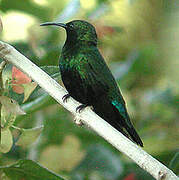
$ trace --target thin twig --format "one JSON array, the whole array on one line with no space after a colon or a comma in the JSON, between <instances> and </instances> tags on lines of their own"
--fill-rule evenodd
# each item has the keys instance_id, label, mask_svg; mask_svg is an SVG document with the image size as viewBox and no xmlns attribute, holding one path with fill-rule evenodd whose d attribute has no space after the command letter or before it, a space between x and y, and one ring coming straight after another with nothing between
<instances>
[{"instance_id":1,"label":"thin twig","mask_svg":"<svg viewBox=\"0 0 179 180\"><path fill-rule=\"evenodd\" d=\"M156 180L177 180L178 178L172 171L165 166L132 142L111 126L108 123L98 116L89 108L84 109L80 114L76 112L76 108L81 104L70 97L66 103L63 103L62 98L68 92L64 88L60 86L57 82L44 72L41 69L20 53L14 48L8 44L0 41L0 57L16 66L18 68L25 73L35 81L46 91L59 103L65 107L65 108L71 112L77 117L81 119L84 124L91 128L120 151L125 154L135 162L142 168L153 176Z\"/></svg>"}]
</instances>

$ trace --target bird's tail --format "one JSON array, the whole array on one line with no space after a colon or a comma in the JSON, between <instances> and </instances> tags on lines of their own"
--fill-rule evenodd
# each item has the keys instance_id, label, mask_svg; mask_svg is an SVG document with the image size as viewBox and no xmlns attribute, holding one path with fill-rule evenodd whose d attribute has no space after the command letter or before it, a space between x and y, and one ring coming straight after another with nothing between
<instances>
[{"instance_id":1,"label":"bird's tail","mask_svg":"<svg viewBox=\"0 0 179 180\"><path fill-rule=\"evenodd\" d=\"M125 128L132 139L132 140L142 147L143 147L143 143L136 131L131 125L131 127L127 126Z\"/></svg>"},{"instance_id":2,"label":"bird's tail","mask_svg":"<svg viewBox=\"0 0 179 180\"><path fill-rule=\"evenodd\" d=\"M142 147L143 147L143 143L140 137L139 136L131 123L130 121L130 126L127 124L123 124L123 126L122 126L119 124L115 122L111 122L113 123L110 122L111 125L117 129L119 131L125 136L135 142L136 144L141 146Z\"/></svg>"}]
</instances>

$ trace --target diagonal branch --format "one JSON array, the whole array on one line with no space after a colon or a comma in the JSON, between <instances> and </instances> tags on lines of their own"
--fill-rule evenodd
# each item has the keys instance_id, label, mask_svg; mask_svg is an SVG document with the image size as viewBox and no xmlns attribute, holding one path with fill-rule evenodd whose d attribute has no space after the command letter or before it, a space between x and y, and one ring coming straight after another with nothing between
<instances>
[{"instance_id":1,"label":"diagonal branch","mask_svg":"<svg viewBox=\"0 0 179 180\"><path fill-rule=\"evenodd\" d=\"M10 45L1 41L0 42L0 58L14 65L18 68L25 73L35 81L59 103L72 113L77 117L81 119L82 123L83 123L92 129L96 132L120 151L125 154L135 162L142 168L153 176L156 180L177 180L178 178L173 172L161 163L148 154L143 150L111 126L105 121L94 113L91 109L87 108L83 110L80 114L76 112L76 108L81 104L70 97L67 103L63 103L62 98L68 92L62 87L53 79L23 55Z\"/></svg>"}]
</instances>

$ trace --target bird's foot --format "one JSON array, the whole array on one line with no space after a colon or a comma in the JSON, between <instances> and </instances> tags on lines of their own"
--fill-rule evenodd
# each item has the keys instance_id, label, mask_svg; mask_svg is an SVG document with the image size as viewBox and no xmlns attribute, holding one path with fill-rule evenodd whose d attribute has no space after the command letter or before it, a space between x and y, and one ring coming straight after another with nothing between
<instances>
[{"instance_id":1,"label":"bird's foot","mask_svg":"<svg viewBox=\"0 0 179 180\"><path fill-rule=\"evenodd\" d=\"M68 98L70 97L70 94L67 94L63 96L62 99L64 103L66 103Z\"/></svg>"},{"instance_id":2,"label":"bird's foot","mask_svg":"<svg viewBox=\"0 0 179 180\"><path fill-rule=\"evenodd\" d=\"M87 104L83 104L81 105L76 108L76 112L79 113L85 108L89 105Z\"/></svg>"},{"instance_id":3,"label":"bird's foot","mask_svg":"<svg viewBox=\"0 0 179 180\"><path fill-rule=\"evenodd\" d=\"M79 126L81 126L85 124L83 123L82 120L80 113L84 108L88 108L92 110L93 110L93 107L87 104L84 104L79 106L76 108L76 112L79 114L75 114L74 122Z\"/></svg>"}]
</instances>

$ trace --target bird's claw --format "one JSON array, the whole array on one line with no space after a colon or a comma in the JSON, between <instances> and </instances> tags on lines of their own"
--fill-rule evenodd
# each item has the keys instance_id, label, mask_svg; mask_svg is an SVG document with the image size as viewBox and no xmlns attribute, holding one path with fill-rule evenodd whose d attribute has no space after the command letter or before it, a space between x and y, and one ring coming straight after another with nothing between
<instances>
[{"instance_id":1,"label":"bird's claw","mask_svg":"<svg viewBox=\"0 0 179 180\"><path fill-rule=\"evenodd\" d=\"M63 96L62 99L64 103L66 103L68 98L70 97L70 94L67 94Z\"/></svg>"},{"instance_id":2,"label":"bird's claw","mask_svg":"<svg viewBox=\"0 0 179 180\"><path fill-rule=\"evenodd\" d=\"M79 113L85 108L89 105L86 104L83 104L81 105L76 108L76 112Z\"/></svg>"}]
</instances>

